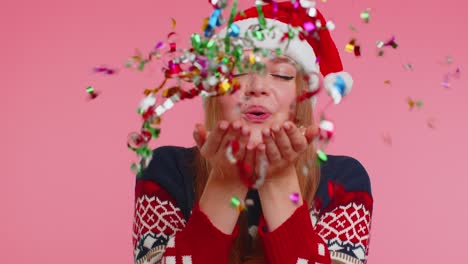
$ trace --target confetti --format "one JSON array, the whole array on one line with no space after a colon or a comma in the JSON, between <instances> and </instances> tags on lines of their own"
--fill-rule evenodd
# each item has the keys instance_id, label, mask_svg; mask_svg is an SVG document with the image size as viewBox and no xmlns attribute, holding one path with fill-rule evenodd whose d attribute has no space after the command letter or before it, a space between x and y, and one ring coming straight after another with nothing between
<instances>
[{"instance_id":1,"label":"confetti","mask_svg":"<svg viewBox=\"0 0 468 264\"><path fill-rule=\"evenodd\" d=\"M246 199L245 201L245 205L248 206L250 206L251 207L255 205L254 200L252 199Z\"/></svg>"},{"instance_id":2,"label":"confetti","mask_svg":"<svg viewBox=\"0 0 468 264\"><path fill-rule=\"evenodd\" d=\"M109 68L104 66L100 67L96 67L92 70L95 72L98 73L104 73L108 75L111 75L116 73L116 70L114 69Z\"/></svg>"},{"instance_id":3,"label":"confetti","mask_svg":"<svg viewBox=\"0 0 468 264\"><path fill-rule=\"evenodd\" d=\"M327 155L323 151L319 149L318 151L317 149L317 155L319 163L326 162L328 159Z\"/></svg>"},{"instance_id":4,"label":"confetti","mask_svg":"<svg viewBox=\"0 0 468 264\"><path fill-rule=\"evenodd\" d=\"M369 23L370 19L370 8L367 8L367 9L361 12L360 17L364 23Z\"/></svg>"},{"instance_id":5,"label":"confetti","mask_svg":"<svg viewBox=\"0 0 468 264\"><path fill-rule=\"evenodd\" d=\"M86 89L86 91L88 94L90 99L95 99L98 95L98 94L94 89L92 86L88 86Z\"/></svg>"},{"instance_id":6,"label":"confetti","mask_svg":"<svg viewBox=\"0 0 468 264\"><path fill-rule=\"evenodd\" d=\"M352 39L351 39L345 47L345 50L350 53L354 53L354 54L356 57L360 57L361 55L361 50L360 46L356 44L356 39L354 38Z\"/></svg>"},{"instance_id":7,"label":"confetti","mask_svg":"<svg viewBox=\"0 0 468 264\"><path fill-rule=\"evenodd\" d=\"M399 46L398 45L395 40L395 36L394 35L391 39L385 42L378 40L380 41L377 41L376 45L378 49L377 55L381 57L382 56L383 56L385 52L384 51L383 49L386 47L391 47L394 49L395 49Z\"/></svg>"},{"instance_id":8,"label":"confetti","mask_svg":"<svg viewBox=\"0 0 468 264\"><path fill-rule=\"evenodd\" d=\"M245 208L242 203L240 199L238 197L234 196L232 196L230 202L231 206L235 208L236 210L240 212L244 210Z\"/></svg>"},{"instance_id":9,"label":"confetti","mask_svg":"<svg viewBox=\"0 0 468 264\"><path fill-rule=\"evenodd\" d=\"M404 64L403 67L407 70L413 70L414 69L414 65L410 63L406 63L408 64Z\"/></svg>"},{"instance_id":10,"label":"confetti","mask_svg":"<svg viewBox=\"0 0 468 264\"><path fill-rule=\"evenodd\" d=\"M299 193L295 192L297 193L292 193L289 197L292 202L296 205L299 203L300 196Z\"/></svg>"},{"instance_id":11,"label":"confetti","mask_svg":"<svg viewBox=\"0 0 468 264\"><path fill-rule=\"evenodd\" d=\"M255 40L263 40L271 34L279 34L281 40L288 44L292 40L298 38L313 37L317 38L322 30L332 31L337 27L333 21L322 22L316 18L314 22L294 26L290 24L284 32L273 32L267 25L261 1L255 2L258 15L257 24L247 30L246 34L241 36L241 31L234 21L235 15L245 16L245 12L237 10L238 1L233 1L228 18L223 17L230 1L226 0L209 0L212 9L206 18L202 20L202 33L193 33L190 38L189 47L183 47L176 29L178 24L175 18L170 18L171 23L165 40L158 41L151 51L144 53L137 49L125 62L125 67L142 71L146 69L149 64L156 62L163 64L161 68L163 75L157 86L144 89L144 97L137 109L137 113L142 116L142 123L139 130L131 133L127 141L128 148L136 154L140 161L132 163L131 170L138 176L145 169L152 157L152 152L149 146L150 141L159 137L161 130L162 116L179 102L199 96L203 98L233 94L240 89L240 84L232 73L235 68L240 72L247 72L252 71L260 74L264 72L266 67L262 62L262 58L279 56L285 52L280 48L273 50L255 47ZM249 177L253 170L249 165L237 160L235 154L239 144L233 141L226 148L226 158L238 168L246 183L250 186L260 186L265 178L265 172L261 173L255 183ZM305 77L309 82L311 89L305 91L296 98L298 103L309 101L313 102L319 92L323 90L319 73L311 72ZM327 90L337 104L347 93L347 84L342 77L336 77L331 84L333 91ZM316 2L307 0L293 1L294 13L301 11L313 18L317 16ZM107 74L116 74L114 68L100 67L95 71ZM273 11L278 12L281 5L273 1L264 1L272 4ZM360 56L360 47L355 42L352 51L356 56ZM330 131L324 130L322 140L330 139ZM326 155L323 151L318 153L319 159L326 161ZM249 56L245 56L244 50L253 50ZM226 33L218 34L221 27L225 28ZM92 96L96 96L96 92L87 92ZM315 140L320 143L321 138Z\"/></svg>"},{"instance_id":12,"label":"confetti","mask_svg":"<svg viewBox=\"0 0 468 264\"><path fill-rule=\"evenodd\" d=\"M391 80L385 80L384 83L386 85L391 85Z\"/></svg>"},{"instance_id":13,"label":"confetti","mask_svg":"<svg viewBox=\"0 0 468 264\"><path fill-rule=\"evenodd\" d=\"M459 79L461 75L461 71L460 68L458 68L452 73L450 73L450 72L446 74L445 75L441 84L444 88L450 88L451 86L451 79L456 78L454 79Z\"/></svg>"},{"instance_id":14,"label":"confetti","mask_svg":"<svg viewBox=\"0 0 468 264\"><path fill-rule=\"evenodd\" d=\"M329 141L332 137L334 133L334 124L330 121L322 119L319 124L319 138L326 141Z\"/></svg>"},{"instance_id":15,"label":"confetti","mask_svg":"<svg viewBox=\"0 0 468 264\"><path fill-rule=\"evenodd\" d=\"M335 196L335 187L334 183L330 180L327 183L328 191L328 195L331 199L332 198Z\"/></svg>"},{"instance_id":16,"label":"confetti","mask_svg":"<svg viewBox=\"0 0 468 264\"><path fill-rule=\"evenodd\" d=\"M408 105L410 110L413 110L414 107L416 107L420 109L423 105L423 101L421 100L414 100L410 98L407 99L407 103Z\"/></svg>"}]
</instances>

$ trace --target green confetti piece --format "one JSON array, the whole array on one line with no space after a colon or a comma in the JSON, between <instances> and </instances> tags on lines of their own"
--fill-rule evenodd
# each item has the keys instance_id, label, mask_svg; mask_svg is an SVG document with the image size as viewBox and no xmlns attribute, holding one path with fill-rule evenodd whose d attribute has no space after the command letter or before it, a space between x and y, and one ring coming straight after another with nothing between
<instances>
[{"instance_id":1,"label":"green confetti piece","mask_svg":"<svg viewBox=\"0 0 468 264\"><path fill-rule=\"evenodd\" d=\"M260 26L261 30L265 29L266 27L266 22L262 8L262 5L258 5L256 6L258 14L258 19Z\"/></svg>"},{"instance_id":2,"label":"green confetti piece","mask_svg":"<svg viewBox=\"0 0 468 264\"><path fill-rule=\"evenodd\" d=\"M196 33L194 35L193 33L191 38L192 46L195 50L199 51L198 50L200 49L202 41L201 42L201 38L200 34Z\"/></svg>"},{"instance_id":3,"label":"green confetti piece","mask_svg":"<svg viewBox=\"0 0 468 264\"><path fill-rule=\"evenodd\" d=\"M278 55L278 56L282 54L282 50L280 48L276 48L275 51L276 55Z\"/></svg>"},{"instance_id":4,"label":"green confetti piece","mask_svg":"<svg viewBox=\"0 0 468 264\"><path fill-rule=\"evenodd\" d=\"M288 39L293 39L295 37L295 33L290 29L289 28L288 35Z\"/></svg>"},{"instance_id":5,"label":"green confetti piece","mask_svg":"<svg viewBox=\"0 0 468 264\"><path fill-rule=\"evenodd\" d=\"M87 93L91 94L94 93L94 88L92 86L88 86L86 89Z\"/></svg>"},{"instance_id":6,"label":"green confetti piece","mask_svg":"<svg viewBox=\"0 0 468 264\"><path fill-rule=\"evenodd\" d=\"M317 150L317 156L319 160L319 161L324 162L326 162L328 159L327 155L321 150Z\"/></svg>"},{"instance_id":7,"label":"green confetti piece","mask_svg":"<svg viewBox=\"0 0 468 264\"><path fill-rule=\"evenodd\" d=\"M152 150L149 148L145 146L144 147L138 148L136 151L137 155L143 157L148 157L152 154Z\"/></svg>"},{"instance_id":8,"label":"green confetti piece","mask_svg":"<svg viewBox=\"0 0 468 264\"><path fill-rule=\"evenodd\" d=\"M264 34L260 31L257 30L253 32L253 37L255 37L257 39L262 41L263 39L264 41Z\"/></svg>"},{"instance_id":9,"label":"green confetti piece","mask_svg":"<svg viewBox=\"0 0 468 264\"><path fill-rule=\"evenodd\" d=\"M138 67L138 70L143 71L146 63L145 61L141 61Z\"/></svg>"},{"instance_id":10,"label":"green confetti piece","mask_svg":"<svg viewBox=\"0 0 468 264\"><path fill-rule=\"evenodd\" d=\"M147 122L146 121L143 127L151 133L153 138L158 138L160 133L160 128L155 128L151 127L149 123Z\"/></svg>"},{"instance_id":11,"label":"green confetti piece","mask_svg":"<svg viewBox=\"0 0 468 264\"><path fill-rule=\"evenodd\" d=\"M231 199L231 205L236 208L240 206L241 202L240 202L239 198L238 198L235 196L234 195Z\"/></svg>"}]
</instances>

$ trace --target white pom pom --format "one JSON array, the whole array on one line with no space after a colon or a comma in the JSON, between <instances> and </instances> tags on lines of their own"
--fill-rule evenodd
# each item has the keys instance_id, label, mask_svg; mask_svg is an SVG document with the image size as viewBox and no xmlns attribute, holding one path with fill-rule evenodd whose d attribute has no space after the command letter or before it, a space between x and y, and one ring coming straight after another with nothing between
<instances>
[{"instance_id":1,"label":"white pom pom","mask_svg":"<svg viewBox=\"0 0 468 264\"><path fill-rule=\"evenodd\" d=\"M140 102L139 109L141 112L145 112L149 109L148 108L155 105L157 100L154 96L153 94L150 94L147 96Z\"/></svg>"},{"instance_id":2,"label":"white pom pom","mask_svg":"<svg viewBox=\"0 0 468 264\"><path fill-rule=\"evenodd\" d=\"M342 98L350 92L353 84L353 80L350 74L346 72L339 72L337 73L331 73L324 77L324 86L326 90L329 95L333 100L336 105L341 102Z\"/></svg>"}]
</instances>

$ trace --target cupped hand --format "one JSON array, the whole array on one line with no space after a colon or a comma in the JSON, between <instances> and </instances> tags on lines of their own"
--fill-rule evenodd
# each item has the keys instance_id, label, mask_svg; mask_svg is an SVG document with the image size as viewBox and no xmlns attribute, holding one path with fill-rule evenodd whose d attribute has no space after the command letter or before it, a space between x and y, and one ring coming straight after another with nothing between
<instances>
[{"instance_id":1,"label":"cupped hand","mask_svg":"<svg viewBox=\"0 0 468 264\"><path fill-rule=\"evenodd\" d=\"M318 128L315 126L310 126L306 128L298 128L293 122L287 121L282 125L274 125L271 129L262 129L262 135L263 143L258 145L256 149L256 168L257 172L261 171L260 165L263 158L263 166L265 166L265 177L266 181L271 181L277 178L286 176L293 170L295 169L295 163L302 153L318 134Z\"/></svg>"},{"instance_id":2,"label":"cupped hand","mask_svg":"<svg viewBox=\"0 0 468 264\"><path fill-rule=\"evenodd\" d=\"M255 146L249 144L250 134L250 130L248 126L242 126L242 122L238 120L231 123L221 120L212 131L208 132L202 124L196 124L193 134L194 139L201 154L209 163L214 173L209 174L221 179L229 181L234 181L245 180L251 177L253 167L255 156Z\"/></svg>"}]
</instances>

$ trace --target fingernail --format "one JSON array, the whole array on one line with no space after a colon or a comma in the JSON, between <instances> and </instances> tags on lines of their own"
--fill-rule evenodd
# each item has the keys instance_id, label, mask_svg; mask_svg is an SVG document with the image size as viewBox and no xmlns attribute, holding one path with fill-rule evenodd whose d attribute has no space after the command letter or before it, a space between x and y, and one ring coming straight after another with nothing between
<instances>
[{"instance_id":1,"label":"fingernail","mask_svg":"<svg viewBox=\"0 0 468 264\"><path fill-rule=\"evenodd\" d=\"M273 126L272 130L274 131L272 132L278 133L280 129L281 128L277 125L275 125L276 126Z\"/></svg>"},{"instance_id":2,"label":"fingernail","mask_svg":"<svg viewBox=\"0 0 468 264\"><path fill-rule=\"evenodd\" d=\"M238 121L237 121L233 123L233 127L236 131L237 130L241 127L241 123Z\"/></svg>"},{"instance_id":3,"label":"fingernail","mask_svg":"<svg viewBox=\"0 0 468 264\"><path fill-rule=\"evenodd\" d=\"M250 132L248 128L244 126L243 128L242 126L242 134L243 136L247 136L249 133Z\"/></svg>"},{"instance_id":4,"label":"fingernail","mask_svg":"<svg viewBox=\"0 0 468 264\"><path fill-rule=\"evenodd\" d=\"M262 132L263 136L268 137L270 136L270 132L269 129L266 129L262 130Z\"/></svg>"},{"instance_id":5,"label":"fingernail","mask_svg":"<svg viewBox=\"0 0 468 264\"><path fill-rule=\"evenodd\" d=\"M289 130L291 127L291 125L287 122L283 124L283 128L286 130Z\"/></svg>"},{"instance_id":6,"label":"fingernail","mask_svg":"<svg viewBox=\"0 0 468 264\"><path fill-rule=\"evenodd\" d=\"M250 150L252 150L254 148L253 143L248 143L247 145L247 149Z\"/></svg>"}]
</instances>

